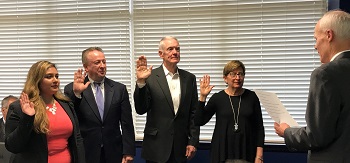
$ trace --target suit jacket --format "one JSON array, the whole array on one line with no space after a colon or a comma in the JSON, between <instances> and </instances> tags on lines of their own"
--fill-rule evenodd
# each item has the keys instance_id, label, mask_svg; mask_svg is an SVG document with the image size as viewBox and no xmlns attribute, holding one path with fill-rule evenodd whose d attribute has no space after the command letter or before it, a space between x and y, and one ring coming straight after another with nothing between
<instances>
[{"instance_id":1,"label":"suit jacket","mask_svg":"<svg viewBox=\"0 0 350 163\"><path fill-rule=\"evenodd\" d=\"M105 102L103 120L101 119L95 99L91 86L81 93L82 98L78 98L74 95L73 88L73 82L67 85L64 90L65 94L72 99L77 107L75 107L79 121L81 132L84 142L87 163L95 163L100 162L101 146L103 146L107 163L112 163L121 162L123 154L134 155L136 151L135 146L135 136L129 97L126 86L118 82L105 78L104 83ZM89 80L87 76L85 79L85 83Z\"/></svg>"},{"instance_id":2,"label":"suit jacket","mask_svg":"<svg viewBox=\"0 0 350 163\"><path fill-rule=\"evenodd\" d=\"M5 140L5 125L3 120L3 116L0 120L0 142L4 142Z\"/></svg>"},{"instance_id":3,"label":"suit jacket","mask_svg":"<svg viewBox=\"0 0 350 163\"><path fill-rule=\"evenodd\" d=\"M11 152L16 154L13 159L13 163L48 163L48 147L47 143L46 134L40 134L36 133L33 129L34 116L29 116L23 113L20 106L19 99L11 104L8 111L12 113L8 115L6 123L6 136L5 145L7 149ZM85 159L83 143L79 130L79 126L76 115L74 111L73 106L67 102L55 99L58 101L69 117L71 119L73 127L73 132L71 136L68 140L68 145L71 153L72 159L72 163L85 163Z\"/></svg>"},{"instance_id":4,"label":"suit jacket","mask_svg":"<svg viewBox=\"0 0 350 163\"><path fill-rule=\"evenodd\" d=\"M309 150L308 159L308 163L316 163L320 162L325 163L346 163L350 162L350 157L348 156L350 152L350 143L349 139L350 133L350 64L350 51L342 53L330 62L322 65L318 68L314 70L311 76L309 93L306 112L306 120L307 126L300 128L290 128L285 130L284 135L286 145L293 150Z\"/></svg>"},{"instance_id":5,"label":"suit jacket","mask_svg":"<svg viewBox=\"0 0 350 163\"><path fill-rule=\"evenodd\" d=\"M140 88L136 85L134 95L135 109L138 114L142 114L147 113L147 119L144 131L144 136L142 148L142 156L144 159L156 162L166 162L170 155L172 150L174 151L174 155L178 162L182 162L186 160L185 154L187 145L192 145L197 147L199 142L199 127L194 125L194 115L198 102L198 95L196 83L196 77L192 74L184 70L178 69L180 79L181 93L181 98L177 114L175 114L171 95L166 78L164 73L163 66L160 67L153 70L144 87Z\"/></svg>"}]
</instances>

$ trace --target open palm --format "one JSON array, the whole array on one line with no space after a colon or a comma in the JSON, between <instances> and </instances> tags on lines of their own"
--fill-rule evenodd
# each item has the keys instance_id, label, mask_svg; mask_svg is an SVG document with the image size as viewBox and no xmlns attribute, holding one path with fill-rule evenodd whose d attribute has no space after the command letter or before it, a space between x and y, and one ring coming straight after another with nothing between
<instances>
[{"instance_id":1,"label":"open palm","mask_svg":"<svg viewBox=\"0 0 350 163\"><path fill-rule=\"evenodd\" d=\"M91 81L89 81L84 84L85 76L86 76L86 72L81 69L79 69L74 73L74 77L73 88L74 93L79 95L89 86L90 82Z\"/></svg>"},{"instance_id":2,"label":"open palm","mask_svg":"<svg viewBox=\"0 0 350 163\"><path fill-rule=\"evenodd\" d=\"M142 55L142 56L139 57L136 61L136 76L138 80L139 81L143 81L143 82L151 75L152 67L154 66L149 66L151 67L147 68L147 61L146 57Z\"/></svg>"},{"instance_id":3,"label":"open palm","mask_svg":"<svg viewBox=\"0 0 350 163\"><path fill-rule=\"evenodd\" d=\"M200 79L200 95L205 96L207 96L211 91L214 86L210 85L210 76L208 75L204 75L203 78Z\"/></svg>"},{"instance_id":4,"label":"open palm","mask_svg":"<svg viewBox=\"0 0 350 163\"><path fill-rule=\"evenodd\" d=\"M26 93L22 92L20 98L20 103L23 114L24 113L30 116L33 116L35 114L34 103L30 101L28 95Z\"/></svg>"}]
</instances>

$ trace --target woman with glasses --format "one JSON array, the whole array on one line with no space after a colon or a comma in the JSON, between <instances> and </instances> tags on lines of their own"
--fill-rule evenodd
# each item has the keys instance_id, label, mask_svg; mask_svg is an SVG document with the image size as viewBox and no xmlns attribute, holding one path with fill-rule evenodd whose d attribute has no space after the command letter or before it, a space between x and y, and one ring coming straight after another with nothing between
<instances>
[{"instance_id":1,"label":"woman with glasses","mask_svg":"<svg viewBox=\"0 0 350 163\"><path fill-rule=\"evenodd\" d=\"M245 75L245 66L241 61L233 60L226 64L223 70L223 78L228 87L218 93L214 93L205 106L206 98L214 86L210 85L210 75L204 75L200 82L200 92L199 105L195 117L195 123L200 126L205 125L216 113L216 122L214 131L211 142L211 163L246 163L250 162L259 163L263 162L263 148L265 135L260 103L258 98L254 91L243 88L243 86Z\"/></svg>"}]
</instances>

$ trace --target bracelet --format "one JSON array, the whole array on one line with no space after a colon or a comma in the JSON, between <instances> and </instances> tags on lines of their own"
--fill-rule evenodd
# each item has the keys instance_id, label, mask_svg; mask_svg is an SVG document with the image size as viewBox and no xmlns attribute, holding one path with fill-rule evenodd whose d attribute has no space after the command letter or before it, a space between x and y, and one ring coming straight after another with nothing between
<instances>
[{"instance_id":1,"label":"bracelet","mask_svg":"<svg viewBox=\"0 0 350 163\"><path fill-rule=\"evenodd\" d=\"M261 157L255 157L257 158L262 161L263 161L263 158Z\"/></svg>"}]
</instances>

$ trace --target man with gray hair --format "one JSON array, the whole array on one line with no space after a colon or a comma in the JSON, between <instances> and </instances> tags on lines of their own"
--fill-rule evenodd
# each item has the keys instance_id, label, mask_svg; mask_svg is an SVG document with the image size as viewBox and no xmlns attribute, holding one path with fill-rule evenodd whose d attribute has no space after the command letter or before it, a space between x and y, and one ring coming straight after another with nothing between
<instances>
[{"instance_id":1,"label":"man with gray hair","mask_svg":"<svg viewBox=\"0 0 350 163\"><path fill-rule=\"evenodd\" d=\"M321 162L326 163L341 163L350 162L350 158L348 155L350 152L350 143L349 139L350 133L350 74L350 14L339 10L334 10L326 13L318 22L315 27L314 34L314 38L316 39L315 48L318 52L320 56L320 60L323 64L314 70L311 75L309 93L305 117L307 126L299 128L291 128L287 123L275 123L275 130L278 135L283 137L288 148L292 150L308 150L308 162L311 163Z\"/></svg>"},{"instance_id":2,"label":"man with gray hair","mask_svg":"<svg viewBox=\"0 0 350 163\"><path fill-rule=\"evenodd\" d=\"M0 120L0 142L4 142L5 140L5 124L8 111L9 106L10 104L18 99L17 97L10 95L8 96L7 96L2 100L1 104L1 108L2 116L3 116Z\"/></svg>"},{"instance_id":3,"label":"man with gray hair","mask_svg":"<svg viewBox=\"0 0 350 163\"><path fill-rule=\"evenodd\" d=\"M146 160L146 163L157 163L161 162L174 163L182 163L193 158L199 143L199 126L194 125L194 117L198 102L198 96L195 75L185 70L178 68L177 64L180 62L180 45L178 40L174 37L170 36L165 36L159 43L158 55L164 61L159 67L152 70L152 66L147 66L147 60L145 56L140 56L136 62L137 66L136 72L137 82L135 89L134 96L135 109L137 113L141 115L147 113L147 120L145 125L141 156Z\"/></svg>"}]
</instances>

